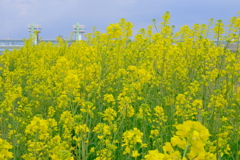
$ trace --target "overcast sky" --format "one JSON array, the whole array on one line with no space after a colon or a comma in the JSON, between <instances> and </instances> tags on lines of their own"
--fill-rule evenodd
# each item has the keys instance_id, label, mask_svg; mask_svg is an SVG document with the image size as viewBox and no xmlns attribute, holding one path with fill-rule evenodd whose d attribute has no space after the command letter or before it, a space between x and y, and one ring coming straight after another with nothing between
<instances>
[{"instance_id":1,"label":"overcast sky","mask_svg":"<svg viewBox=\"0 0 240 160\"><path fill-rule=\"evenodd\" d=\"M107 26L111 23L117 23L121 17L133 23L135 33L141 28L147 28L147 26L152 24L152 19L156 19L160 24L162 15L168 10L171 15L170 23L178 28L183 25L187 25L191 26L196 23L202 24L207 23L210 18L214 18L215 20L222 19L224 23L228 23L229 19L234 16L238 16L238 11L240 11L240 0L0 0L0 39L4 39L8 38L13 39L19 39L28 38L29 34L27 31L27 25L32 23L42 25L42 33L39 34L42 39L54 39L61 34L64 37L70 37L72 30L72 26L78 22L86 26L86 33L92 32L92 28L96 26L98 31L105 32Z\"/></svg>"}]
</instances>

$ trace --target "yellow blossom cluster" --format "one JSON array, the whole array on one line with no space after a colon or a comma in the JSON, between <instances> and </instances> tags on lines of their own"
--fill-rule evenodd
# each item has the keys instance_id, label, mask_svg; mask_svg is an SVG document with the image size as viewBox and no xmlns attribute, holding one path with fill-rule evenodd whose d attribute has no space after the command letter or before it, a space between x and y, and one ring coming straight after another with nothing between
<instances>
[{"instance_id":1,"label":"yellow blossom cluster","mask_svg":"<svg viewBox=\"0 0 240 160\"><path fill-rule=\"evenodd\" d=\"M153 159L165 160L170 159L190 159L188 160L197 159L206 159L212 160L216 159L216 155L206 150L206 145L210 135L207 129L203 126L202 126L200 122L188 121L187 121L182 124L177 125L176 127L177 131L175 135L171 138L171 142L166 142L163 148L164 153L159 153L158 150L150 150L148 154L144 157L148 160Z\"/></svg>"},{"instance_id":2,"label":"yellow blossom cluster","mask_svg":"<svg viewBox=\"0 0 240 160\"><path fill-rule=\"evenodd\" d=\"M0 158L3 160L7 160L14 157L13 156L13 155L11 151L8 150L13 148L13 146L12 145L7 142L7 141L0 138Z\"/></svg>"}]
</instances>

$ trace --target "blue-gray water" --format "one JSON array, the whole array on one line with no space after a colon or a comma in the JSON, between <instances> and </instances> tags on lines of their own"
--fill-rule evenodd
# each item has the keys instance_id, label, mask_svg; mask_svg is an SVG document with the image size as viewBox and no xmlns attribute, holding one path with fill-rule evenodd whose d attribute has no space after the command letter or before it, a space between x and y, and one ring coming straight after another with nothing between
<instances>
[{"instance_id":1,"label":"blue-gray water","mask_svg":"<svg viewBox=\"0 0 240 160\"><path fill-rule=\"evenodd\" d=\"M12 50L14 49L12 48L18 48L23 46L24 44L24 40L7 39L0 39L0 56L3 52L3 51L7 49L11 51ZM55 40L41 40L39 41L46 42L51 42L55 44L58 42Z\"/></svg>"},{"instance_id":2,"label":"blue-gray water","mask_svg":"<svg viewBox=\"0 0 240 160\"><path fill-rule=\"evenodd\" d=\"M7 49L11 51L12 50L16 47L17 48L22 47L24 45L24 41L22 40L16 40L4 39L0 39L0 56L3 52L3 51ZM239 44L239 47L238 46L236 41L236 43L228 45L228 47L226 47L232 51L236 51L237 47L238 49L240 46ZM51 42L55 44L58 42L55 40L40 40L43 41L47 42ZM220 44L224 44L227 42L220 42ZM70 43L72 42L67 42ZM217 43L216 41L215 43Z\"/></svg>"}]
</instances>

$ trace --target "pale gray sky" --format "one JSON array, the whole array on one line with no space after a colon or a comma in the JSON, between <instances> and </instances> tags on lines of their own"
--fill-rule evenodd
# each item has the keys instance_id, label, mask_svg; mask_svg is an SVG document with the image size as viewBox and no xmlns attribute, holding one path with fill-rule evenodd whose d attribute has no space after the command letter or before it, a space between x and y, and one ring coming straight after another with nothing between
<instances>
[{"instance_id":1,"label":"pale gray sky","mask_svg":"<svg viewBox=\"0 0 240 160\"><path fill-rule=\"evenodd\" d=\"M86 33L92 32L92 29L95 25L99 31L104 32L107 26L111 23L117 23L121 17L133 23L135 32L141 28L145 28L152 23L152 19L156 19L160 24L162 15L168 10L171 14L171 18L170 23L178 28L183 25L189 25L191 26L196 23L202 24L203 23L208 23L209 18L222 19L224 23L228 23L229 19L234 16L238 16L237 12L240 11L240 0L162 0L0 0L0 39L4 39L8 38L15 39L19 39L28 38L29 34L27 31L27 25L32 23L42 25L42 33L39 35L44 39L55 39L58 35L63 35L63 37L70 37L72 30L72 26L77 22L86 26Z\"/></svg>"}]
</instances>

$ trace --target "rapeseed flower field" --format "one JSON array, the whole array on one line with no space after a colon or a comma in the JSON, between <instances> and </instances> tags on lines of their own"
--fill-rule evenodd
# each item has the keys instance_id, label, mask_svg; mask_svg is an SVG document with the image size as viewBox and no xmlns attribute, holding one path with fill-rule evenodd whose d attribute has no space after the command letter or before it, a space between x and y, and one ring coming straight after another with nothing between
<instances>
[{"instance_id":1,"label":"rapeseed flower field","mask_svg":"<svg viewBox=\"0 0 240 160\"><path fill-rule=\"evenodd\" d=\"M32 45L31 39L27 40L22 48L14 51L6 51L0 57L0 159L29 160L112 160L116 159L153 160L240 160L240 56L239 52L240 28L240 16L231 18L229 25L224 25L221 19L215 22L212 18L208 24L196 24L192 27L182 26L178 32L169 23L170 13L166 12L163 16L163 21L158 25L156 21L146 29L142 29L131 39L133 24L122 19L116 24L111 24L107 29L106 33L95 32L86 36L87 40L68 43L59 38L57 45L50 42L42 42L37 45ZM234 52L227 49L228 44L236 43L238 51Z\"/></svg>"}]
</instances>

